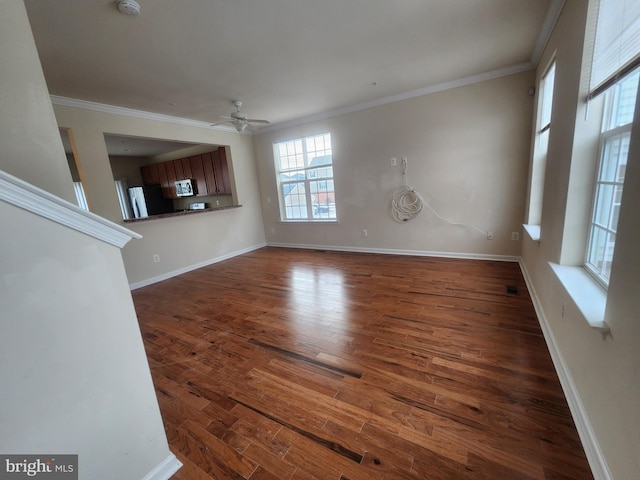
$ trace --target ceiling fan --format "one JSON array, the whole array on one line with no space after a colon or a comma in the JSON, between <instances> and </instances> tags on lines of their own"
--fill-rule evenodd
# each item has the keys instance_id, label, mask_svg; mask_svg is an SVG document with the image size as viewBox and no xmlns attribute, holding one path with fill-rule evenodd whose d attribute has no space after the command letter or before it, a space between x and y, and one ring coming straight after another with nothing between
<instances>
[{"instance_id":1,"label":"ceiling fan","mask_svg":"<svg viewBox=\"0 0 640 480\"><path fill-rule=\"evenodd\" d=\"M256 119L251 119L247 118L247 114L240 111L242 105L242 101L235 100L231 103L236 107L236 111L231 113L229 116L220 116L221 119L225 119L225 121L212 124L212 126L220 125L225 124L232 124L240 134L253 124L269 124L270 122L266 120Z\"/></svg>"}]
</instances>

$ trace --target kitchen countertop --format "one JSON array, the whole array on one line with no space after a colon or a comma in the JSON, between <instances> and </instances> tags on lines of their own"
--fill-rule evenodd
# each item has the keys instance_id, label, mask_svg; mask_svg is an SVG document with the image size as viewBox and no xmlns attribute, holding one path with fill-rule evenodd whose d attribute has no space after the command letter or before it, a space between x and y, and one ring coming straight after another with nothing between
<instances>
[{"instance_id":1,"label":"kitchen countertop","mask_svg":"<svg viewBox=\"0 0 640 480\"><path fill-rule=\"evenodd\" d=\"M182 210L169 213L154 215L142 218L136 218L124 220L125 223L133 223L166 218L181 216L190 215L213 212L224 210L234 209L242 207L242 205L230 205L226 206L212 207L200 210Z\"/></svg>"}]
</instances>

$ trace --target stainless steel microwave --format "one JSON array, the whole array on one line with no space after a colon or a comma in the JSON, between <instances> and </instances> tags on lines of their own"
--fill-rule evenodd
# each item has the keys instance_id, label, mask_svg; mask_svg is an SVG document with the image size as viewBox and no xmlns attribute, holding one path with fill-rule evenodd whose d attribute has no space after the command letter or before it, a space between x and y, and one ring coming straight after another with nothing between
<instances>
[{"instance_id":1,"label":"stainless steel microwave","mask_svg":"<svg viewBox=\"0 0 640 480\"><path fill-rule=\"evenodd\" d=\"M183 180L179 180L175 182L176 192L178 197L183 197L192 196L196 194L194 182L190 179Z\"/></svg>"}]
</instances>

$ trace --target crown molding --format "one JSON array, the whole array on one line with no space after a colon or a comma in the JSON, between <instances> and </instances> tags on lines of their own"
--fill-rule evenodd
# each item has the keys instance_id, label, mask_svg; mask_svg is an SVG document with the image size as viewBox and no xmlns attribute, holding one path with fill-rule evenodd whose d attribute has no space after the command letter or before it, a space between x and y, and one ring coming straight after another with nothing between
<instances>
[{"instance_id":1,"label":"crown molding","mask_svg":"<svg viewBox=\"0 0 640 480\"><path fill-rule=\"evenodd\" d=\"M537 66L540 60L544 50L554 29L563 8L565 4L566 0L552 0L550 4L544 21L538 36L531 58L530 63L535 66Z\"/></svg>"},{"instance_id":2,"label":"crown molding","mask_svg":"<svg viewBox=\"0 0 640 480\"><path fill-rule=\"evenodd\" d=\"M426 87L390 96L380 98L375 100L309 116L260 128L257 134L279 130L311 122L323 120L334 117L351 113L370 108L397 102L429 94L436 93L456 88L516 74L534 69L535 65L531 63L522 63L503 68Z\"/></svg>"},{"instance_id":3,"label":"crown molding","mask_svg":"<svg viewBox=\"0 0 640 480\"><path fill-rule=\"evenodd\" d=\"M81 209L75 205L31 184L0 170L0 199L8 203L45 218L120 248L124 247L131 239L139 239L143 236L90 212Z\"/></svg>"},{"instance_id":4,"label":"crown molding","mask_svg":"<svg viewBox=\"0 0 640 480\"><path fill-rule=\"evenodd\" d=\"M77 108L82 109L143 119L194 127L205 128L227 132L238 133L235 128L229 126L219 125L211 125L211 123L196 120L144 111L83 100L60 96L50 95L50 98L53 105Z\"/></svg>"},{"instance_id":5,"label":"crown molding","mask_svg":"<svg viewBox=\"0 0 640 480\"><path fill-rule=\"evenodd\" d=\"M529 62L514 65L499 69L398 94L333 110L263 127L256 132L246 131L239 134L250 135L275 131L311 122L318 121L371 108L426 95L523 72L536 68L565 4L566 0L551 0L544 22L538 36ZM50 97L53 105L63 106L114 114L187 126L212 129L225 132L238 133L233 127L222 125L212 125L206 122L105 104L60 96L52 95Z\"/></svg>"},{"instance_id":6,"label":"crown molding","mask_svg":"<svg viewBox=\"0 0 640 480\"><path fill-rule=\"evenodd\" d=\"M333 110L263 127L256 132L246 131L240 134L251 135L275 131L311 122L318 121L367 109L413 98L499 78L531 70L537 67L535 63L527 62L498 69L398 94ZM190 126L213 129L227 132L238 133L233 127L215 125L205 122L132 109L65 97L50 95L52 104L126 116ZM564 4L564 0L554 0L554 4L560 1Z\"/></svg>"}]
</instances>

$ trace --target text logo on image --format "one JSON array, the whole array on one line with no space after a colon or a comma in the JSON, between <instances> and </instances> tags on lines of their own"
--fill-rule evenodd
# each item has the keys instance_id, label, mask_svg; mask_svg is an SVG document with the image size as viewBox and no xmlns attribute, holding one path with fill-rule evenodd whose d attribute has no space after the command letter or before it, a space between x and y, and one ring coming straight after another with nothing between
<instances>
[{"instance_id":1,"label":"text logo on image","mask_svg":"<svg viewBox=\"0 0 640 480\"><path fill-rule=\"evenodd\" d=\"M78 480L78 455L61 454L59 455L0 455L0 480L36 479L51 480Z\"/></svg>"}]
</instances>

